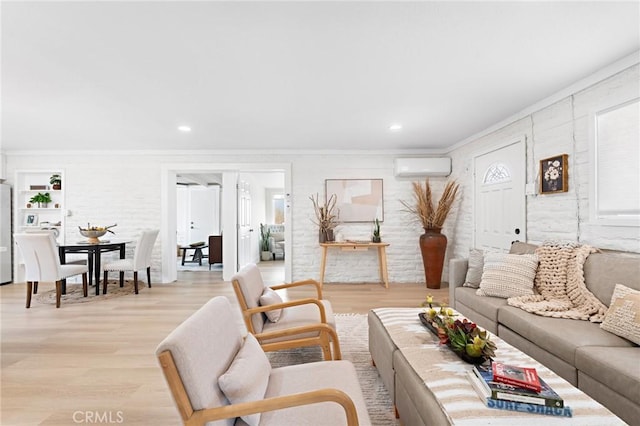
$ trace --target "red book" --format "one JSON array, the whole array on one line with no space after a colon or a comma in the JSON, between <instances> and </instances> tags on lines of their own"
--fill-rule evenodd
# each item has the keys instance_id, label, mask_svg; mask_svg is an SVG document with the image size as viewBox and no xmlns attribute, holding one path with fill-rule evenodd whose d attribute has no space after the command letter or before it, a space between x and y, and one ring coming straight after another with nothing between
<instances>
[{"instance_id":1,"label":"red book","mask_svg":"<svg viewBox=\"0 0 640 426\"><path fill-rule=\"evenodd\" d=\"M541 385L535 368L531 368L508 365L497 362L493 362L492 365L493 381L520 387L538 392L541 392Z\"/></svg>"}]
</instances>

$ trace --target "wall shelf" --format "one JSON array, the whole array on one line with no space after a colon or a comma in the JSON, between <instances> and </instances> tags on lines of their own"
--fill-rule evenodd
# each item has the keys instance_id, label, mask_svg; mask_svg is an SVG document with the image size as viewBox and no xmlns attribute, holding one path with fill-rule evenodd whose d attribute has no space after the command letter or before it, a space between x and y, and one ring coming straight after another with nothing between
<instances>
[{"instance_id":1,"label":"wall shelf","mask_svg":"<svg viewBox=\"0 0 640 426\"><path fill-rule=\"evenodd\" d=\"M38 170L16 170L13 197L14 195L14 229L18 232L36 232L49 229L55 232L57 242L63 244L65 237L65 194L64 171L59 169L40 169ZM14 251L15 263L14 282L24 282L24 268L19 249ZM49 193L51 200L47 207L37 207L37 204L27 207L32 197L39 193ZM53 174L59 174L62 180L61 189L52 189L50 181ZM31 184L43 186L50 189L30 189Z\"/></svg>"}]
</instances>

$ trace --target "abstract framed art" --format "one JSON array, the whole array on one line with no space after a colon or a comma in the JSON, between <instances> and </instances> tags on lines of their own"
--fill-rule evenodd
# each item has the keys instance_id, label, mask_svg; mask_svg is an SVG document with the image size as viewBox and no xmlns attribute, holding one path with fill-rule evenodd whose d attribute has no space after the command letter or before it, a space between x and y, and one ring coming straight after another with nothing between
<instances>
[{"instance_id":1,"label":"abstract framed art","mask_svg":"<svg viewBox=\"0 0 640 426\"><path fill-rule=\"evenodd\" d=\"M334 193L337 198L336 207L338 211L338 222L373 222L376 218L380 221L384 221L383 188L383 179L326 179L325 183L326 195L327 199Z\"/></svg>"}]
</instances>

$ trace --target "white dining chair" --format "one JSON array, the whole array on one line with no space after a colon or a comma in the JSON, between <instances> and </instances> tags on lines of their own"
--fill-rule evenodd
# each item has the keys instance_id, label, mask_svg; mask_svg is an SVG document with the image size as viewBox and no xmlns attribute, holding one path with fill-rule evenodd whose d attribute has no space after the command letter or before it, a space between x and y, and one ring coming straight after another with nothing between
<instances>
[{"instance_id":1,"label":"white dining chair","mask_svg":"<svg viewBox=\"0 0 640 426\"><path fill-rule=\"evenodd\" d=\"M62 280L77 275L82 275L83 294L86 298L88 292L87 283L87 279L88 269L86 265L79 265L75 264L69 265L61 265L59 256L54 237L51 233L24 233L20 234L14 234L14 239L22 255L25 266L25 277L27 284L27 293L26 308L30 308L32 291L36 293L39 282L55 282L56 292L56 308L60 307L61 296L62 292Z\"/></svg>"},{"instance_id":2,"label":"white dining chair","mask_svg":"<svg viewBox=\"0 0 640 426\"><path fill-rule=\"evenodd\" d=\"M107 293L108 271L118 271L120 274L120 287L124 286L124 273L128 271L133 272L135 294L138 294L138 271L146 269L148 287L151 287L151 282L150 271L152 250L159 232L159 230L147 230L142 232L137 242L134 252L133 258L115 260L101 265L104 271L103 288L103 294Z\"/></svg>"}]
</instances>

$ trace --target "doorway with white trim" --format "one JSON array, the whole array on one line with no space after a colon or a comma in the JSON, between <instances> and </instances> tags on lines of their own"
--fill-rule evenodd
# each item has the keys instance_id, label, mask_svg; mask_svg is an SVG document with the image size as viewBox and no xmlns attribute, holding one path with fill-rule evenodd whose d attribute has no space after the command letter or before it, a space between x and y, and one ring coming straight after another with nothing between
<instances>
[{"instance_id":1,"label":"doorway with white trim","mask_svg":"<svg viewBox=\"0 0 640 426\"><path fill-rule=\"evenodd\" d=\"M223 207L220 212L220 228L223 235L234 236L229 238L223 238L223 280L228 281L238 269L238 240L236 236L238 225L238 186L241 175L250 175L262 173L282 173L284 177L284 194L291 194L291 167L290 163L266 164L247 163L237 164L168 164L163 166L161 176L162 180L161 207L162 212L161 225L162 255L162 282L174 282L177 277L177 265L175 261L177 238L177 214L176 209L177 193L176 188L177 176L183 174L201 174L220 173L222 177L220 203ZM291 280L290 244L286 244L285 248L284 265L284 274L285 280ZM290 242L291 238L290 225L285 230L285 239ZM289 203L285 202L284 217L290 217ZM256 231L256 253L257 253L259 233Z\"/></svg>"}]
</instances>

